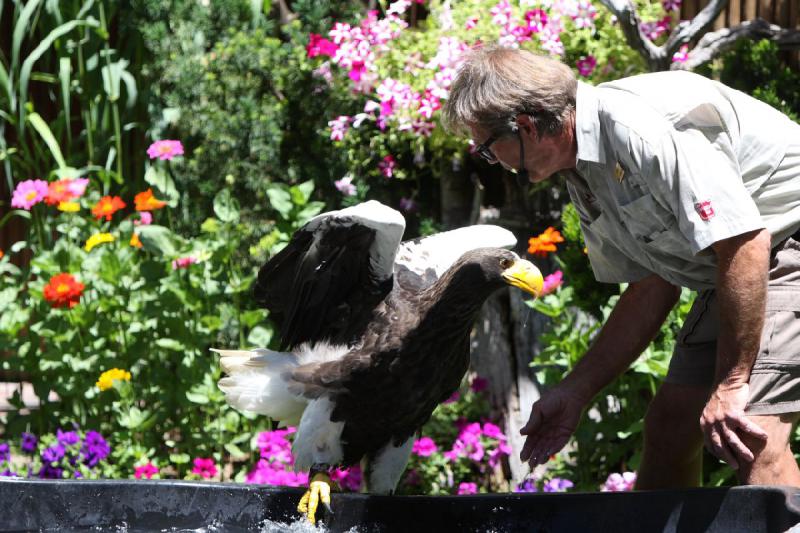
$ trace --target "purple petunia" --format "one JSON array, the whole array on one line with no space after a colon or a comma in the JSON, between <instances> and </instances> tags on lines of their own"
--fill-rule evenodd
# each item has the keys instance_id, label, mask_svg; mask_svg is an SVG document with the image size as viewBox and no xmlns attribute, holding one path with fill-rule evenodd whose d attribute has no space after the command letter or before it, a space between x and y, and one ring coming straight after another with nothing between
<instances>
[{"instance_id":1,"label":"purple petunia","mask_svg":"<svg viewBox=\"0 0 800 533\"><path fill-rule=\"evenodd\" d=\"M10 452L10 448L9 444L4 442L0 442L0 462L5 461L10 461L11 456Z\"/></svg>"},{"instance_id":2,"label":"purple petunia","mask_svg":"<svg viewBox=\"0 0 800 533\"><path fill-rule=\"evenodd\" d=\"M84 458L84 462L87 466L92 467L96 466L98 462L106 458L110 452L110 446L100 433L90 430L86 432L83 445L81 452Z\"/></svg>"},{"instance_id":3,"label":"purple petunia","mask_svg":"<svg viewBox=\"0 0 800 533\"><path fill-rule=\"evenodd\" d=\"M61 468L53 467L48 464L44 464L41 468L37 476L43 479L61 479L63 474L63 470Z\"/></svg>"},{"instance_id":4,"label":"purple petunia","mask_svg":"<svg viewBox=\"0 0 800 533\"><path fill-rule=\"evenodd\" d=\"M543 489L544 492L564 492L568 489L574 486L573 482L567 479L566 479L556 477L549 480L544 484Z\"/></svg>"},{"instance_id":5,"label":"purple petunia","mask_svg":"<svg viewBox=\"0 0 800 533\"><path fill-rule=\"evenodd\" d=\"M21 447L22 451L27 453L31 453L35 452L38 444L38 440L35 435L27 432L23 432L21 438Z\"/></svg>"},{"instance_id":6,"label":"purple petunia","mask_svg":"<svg viewBox=\"0 0 800 533\"><path fill-rule=\"evenodd\" d=\"M535 480L531 478L526 478L523 482L519 483L517 487L514 490L514 492L521 493L527 493L538 492L538 488L537 488Z\"/></svg>"},{"instance_id":7,"label":"purple petunia","mask_svg":"<svg viewBox=\"0 0 800 533\"><path fill-rule=\"evenodd\" d=\"M65 454L65 447L60 443L49 447L42 451L41 456L42 460L46 463L52 463L57 462L63 458Z\"/></svg>"},{"instance_id":8,"label":"purple petunia","mask_svg":"<svg viewBox=\"0 0 800 533\"><path fill-rule=\"evenodd\" d=\"M60 429L57 429L57 438L58 442L66 446L70 446L76 444L80 442L80 438L79 434L75 431L69 431L65 432Z\"/></svg>"}]
</instances>

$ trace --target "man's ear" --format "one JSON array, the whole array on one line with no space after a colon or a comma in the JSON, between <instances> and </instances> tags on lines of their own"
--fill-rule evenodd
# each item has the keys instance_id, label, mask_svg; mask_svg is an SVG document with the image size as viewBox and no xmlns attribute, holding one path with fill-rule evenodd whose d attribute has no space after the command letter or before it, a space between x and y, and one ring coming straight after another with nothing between
<instances>
[{"instance_id":1,"label":"man's ear","mask_svg":"<svg viewBox=\"0 0 800 533\"><path fill-rule=\"evenodd\" d=\"M516 118L516 125L518 129L521 133L532 134L537 137L538 132L535 127L534 121L530 115L524 114L519 114Z\"/></svg>"}]
</instances>

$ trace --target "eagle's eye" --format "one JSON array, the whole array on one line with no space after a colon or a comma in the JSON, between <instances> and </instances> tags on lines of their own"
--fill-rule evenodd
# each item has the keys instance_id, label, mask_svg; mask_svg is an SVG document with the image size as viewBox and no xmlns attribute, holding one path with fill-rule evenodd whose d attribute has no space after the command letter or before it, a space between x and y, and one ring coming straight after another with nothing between
<instances>
[{"instance_id":1,"label":"eagle's eye","mask_svg":"<svg viewBox=\"0 0 800 533\"><path fill-rule=\"evenodd\" d=\"M503 269L507 269L511 267L514 263L515 262L511 259L505 258L507 259L502 259L500 263Z\"/></svg>"}]
</instances>

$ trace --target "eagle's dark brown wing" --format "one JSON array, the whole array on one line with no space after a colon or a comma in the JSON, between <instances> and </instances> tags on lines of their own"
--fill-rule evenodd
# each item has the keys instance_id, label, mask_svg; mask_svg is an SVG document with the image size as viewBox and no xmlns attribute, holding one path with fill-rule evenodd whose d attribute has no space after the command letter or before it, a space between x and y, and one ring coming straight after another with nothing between
<instances>
[{"instance_id":1,"label":"eagle's dark brown wing","mask_svg":"<svg viewBox=\"0 0 800 533\"><path fill-rule=\"evenodd\" d=\"M405 221L400 213L374 201L317 216L295 233L289 244L261 268L254 289L254 295L257 302L270 311L272 317L280 326L281 346L292 348L304 342L328 341L334 343L348 343L360 338L375 306L380 303L392 287L392 269L397 248L405 226Z\"/></svg>"}]
</instances>

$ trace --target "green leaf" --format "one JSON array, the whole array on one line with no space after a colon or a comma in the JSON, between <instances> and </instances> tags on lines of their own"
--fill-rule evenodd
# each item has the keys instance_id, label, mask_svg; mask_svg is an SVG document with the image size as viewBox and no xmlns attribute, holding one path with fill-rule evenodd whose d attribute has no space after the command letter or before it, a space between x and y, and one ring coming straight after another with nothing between
<instances>
[{"instance_id":1,"label":"green leaf","mask_svg":"<svg viewBox=\"0 0 800 533\"><path fill-rule=\"evenodd\" d=\"M235 459L239 458L243 459L248 455L239 448L239 447L232 443L228 443L224 445L225 450Z\"/></svg>"},{"instance_id":2,"label":"green leaf","mask_svg":"<svg viewBox=\"0 0 800 533\"><path fill-rule=\"evenodd\" d=\"M170 257L174 257L178 255L178 250L183 244L181 239L167 228L163 226L151 224L139 226L137 232L144 248L148 251Z\"/></svg>"},{"instance_id":3,"label":"green leaf","mask_svg":"<svg viewBox=\"0 0 800 533\"><path fill-rule=\"evenodd\" d=\"M268 346L273 336L273 331L262 326L256 326L251 331L247 338L248 345L255 346L264 347Z\"/></svg>"},{"instance_id":4,"label":"green leaf","mask_svg":"<svg viewBox=\"0 0 800 533\"><path fill-rule=\"evenodd\" d=\"M179 464L184 464L189 463L190 459L189 455L185 453L178 454L169 454L169 458L172 463Z\"/></svg>"},{"instance_id":5,"label":"green leaf","mask_svg":"<svg viewBox=\"0 0 800 533\"><path fill-rule=\"evenodd\" d=\"M290 194L294 203L299 206L304 206L308 201L314 189L314 182L310 180L308 181L290 188Z\"/></svg>"},{"instance_id":6,"label":"green leaf","mask_svg":"<svg viewBox=\"0 0 800 533\"><path fill-rule=\"evenodd\" d=\"M175 351L184 351L186 348L184 344L177 340L169 338L160 338L155 341L156 346L163 348Z\"/></svg>"},{"instance_id":7,"label":"green leaf","mask_svg":"<svg viewBox=\"0 0 800 533\"><path fill-rule=\"evenodd\" d=\"M193 403L202 404L208 404L209 402L208 396L206 394L197 392L187 391L186 396L189 401Z\"/></svg>"},{"instance_id":8,"label":"green leaf","mask_svg":"<svg viewBox=\"0 0 800 533\"><path fill-rule=\"evenodd\" d=\"M236 222L239 220L240 212L239 202L234 198L233 198L229 189L222 189L215 197L213 201L213 208L215 213L220 220L224 222Z\"/></svg>"},{"instance_id":9,"label":"green leaf","mask_svg":"<svg viewBox=\"0 0 800 533\"><path fill-rule=\"evenodd\" d=\"M26 118L28 120L47 145L51 153L58 164L59 168L63 168L67 166L59 146L49 127L38 113L33 112Z\"/></svg>"},{"instance_id":10,"label":"green leaf","mask_svg":"<svg viewBox=\"0 0 800 533\"><path fill-rule=\"evenodd\" d=\"M147 183L157 189L158 193L156 197L166 202L171 207L177 207L180 197L180 195L171 176L162 168L157 166L149 166L146 171L144 178Z\"/></svg>"},{"instance_id":11,"label":"green leaf","mask_svg":"<svg viewBox=\"0 0 800 533\"><path fill-rule=\"evenodd\" d=\"M293 207L291 196L289 192L283 187L277 184L273 184L268 187L267 192L271 206L285 219L289 217Z\"/></svg>"}]
</instances>

